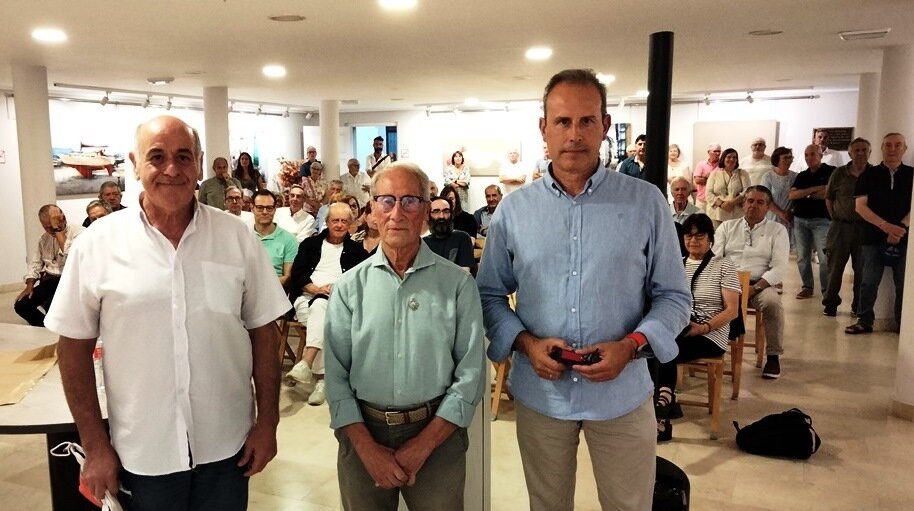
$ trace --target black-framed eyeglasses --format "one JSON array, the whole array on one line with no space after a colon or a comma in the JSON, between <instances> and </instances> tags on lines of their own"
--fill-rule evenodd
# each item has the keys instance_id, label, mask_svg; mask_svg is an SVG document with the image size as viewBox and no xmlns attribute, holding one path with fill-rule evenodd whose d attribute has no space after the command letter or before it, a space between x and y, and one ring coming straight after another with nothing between
<instances>
[{"instance_id":1,"label":"black-framed eyeglasses","mask_svg":"<svg viewBox=\"0 0 914 511\"><path fill-rule=\"evenodd\" d=\"M275 206L271 205L270 206L262 205L253 205L253 209L260 212L271 212L275 210Z\"/></svg>"},{"instance_id":2,"label":"black-framed eyeglasses","mask_svg":"<svg viewBox=\"0 0 914 511\"><path fill-rule=\"evenodd\" d=\"M382 212L387 213L393 210L396 204L399 203L403 211L411 213L419 210L424 200L422 197L411 195L404 195L398 198L392 195L377 195L372 198L378 205Z\"/></svg>"},{"instance_id":3,"label":"black-framed eyeglasses","mask_svg":"<svg viewBox=\"0 0 914 511\"><path fill-rule=\"evenodd\" d=\"M687 240L692 239L702 241L708 238L708 234L706 233L687 233L682 236Z\"/></svg>"},{"instance_id":4,"label":"black-framed eyeglasses","mask_svg":"<svg viewBox=\"0 0 914 511\"><path fill-rule=\"evenodd\" d=\"M242 199L242 197L229 196L225 198L225 200L230 201L241 201Z\"/></svg>"}]
</instances>

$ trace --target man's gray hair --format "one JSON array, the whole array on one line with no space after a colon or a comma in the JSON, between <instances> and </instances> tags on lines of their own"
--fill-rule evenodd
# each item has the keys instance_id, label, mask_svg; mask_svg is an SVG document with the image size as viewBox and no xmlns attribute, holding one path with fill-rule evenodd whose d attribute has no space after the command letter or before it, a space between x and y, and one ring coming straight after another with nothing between
<instances>
[{"instance_id":1,"label":"man's gray hair","mask_svg":"<svg viewBox=\"0 0 914 511\"><path fill-rule=\"evenodd\" d=\"M347 167L354 164L356 165L360 165L360 163L358 159L354 158L350 158L347 162Z\"/></svg>"},{"instance_id":2,"label":"man's gray hair","mask_svg":"<svg viewBox=\"0 0 914 511\"><path fill-rule=\"evenodd\" d=\"M104 191L109 188L117 188L120 192L120 187L117 182L108 180L102 183L99 188L99 198L101 198Z\"/></svg>"},{"instance_id":3,"label":"man's gray hair","mask_svg":"<svg viewBox=\"0 0 914 511\"><path fill-rule=\"evenodd\" d=\"M334 179L330 181L331 186L332 185L338 185L341 187L343 187L343 183L341 179Z\"/></svg>"},{"instance_id":4,"label":"man's gray hair","mask_svg":"<svg viewBox=\"0 0 914 511\"><path fill-rule=\"evenodd\" d=\"M397 169L405 171L412 175L415 179L419 186L420 195L426 203L429 199L429 179L425 172L420 167L414 163L405 161L397 161L375 173L372 179L370 187L370 193L373 198L377 193L377 184L380 179L384 179L387 174L392 171Z\"/></svg>"},{"instance_id":5,"label":"man's gray hair","mask_svg":"<svg viewBox=\"0 0 914 511\"><path fill-rule=\"evenodd\" d=\"M232 191L238 191L242 196L244 195L242 191L239 187L235 186L229 186L225 188L224 193L224 197L228 197L228 193Z\"/></svg>"},{"instance_id":6,"label":"man's gray hair","mask_svg":"<svg viewBox=\"0 0 914 511\"><path fill-rule=\"evenodd\" d=\"M343 202L336 202L329 205L326 217L326 223L330 224L328 223L332 213L344 213L346 218L350 222L353 220L352 215L352 211L349 205Z\"/></svg>"},{"instance_id":7,"label":"man's gray hair","mask_svg":"<svg viewBox=\"0 0 914 511\"><path fill-rule=\"evenodd\" d=\"M675 184L676 183L681 181L686 183L687 187L687 191L691 191L691 184L689 180L682 176L678 176L674 178L673 178L670 183L670 188L672 189Z\"/></svg>"},{"instance_id":8,"label":"man's gray hair","mask_svg":"<svg viewBox=\"0 0 914 511\"><path fill-rule=\"evenodd\" d=\"M51 208L56 209L62 212L61 208L55 204L45 204L39 209L38 216L41 221L48 218L51 212Z\"/></svg>"},{"instance_id":9,"label":"man's gray hair","mask_svg":"<svg viewBox=\"0 0 914 511\"><path fill-rule=\"evenodd\" d=\"M310 168L310 169L314 170L314 169L322 171L324 170L323 164L318 161L314 161L316 162L313 162Z\"/></svg>"},{"instance_id":10,"label":"man's gray hair","mask_svg":"<svg viewBox=\"0 0 914 511\"><path fill-rule=\"evenodd\" d=\"M86 213L88 214L90 210L91 210L97 207L101 207L106 210L107 214L112 212L110 205L104 200L95 199L88 203L86 207Z\"/></svg>"}]
</instances>

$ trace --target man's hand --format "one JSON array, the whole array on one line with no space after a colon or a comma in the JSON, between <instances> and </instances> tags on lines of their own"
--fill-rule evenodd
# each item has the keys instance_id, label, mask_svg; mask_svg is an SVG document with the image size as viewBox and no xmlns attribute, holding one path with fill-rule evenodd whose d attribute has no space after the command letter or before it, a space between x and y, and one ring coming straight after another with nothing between
<instances>
[{"instance_id":1,"label":"man's hand","mask_svg":"<svg viewBox=\"0 0 914 511\"><path fill-rule=\"evenodd\" d=\"M364 466L379 488L390 489L402 486L412 479L398 462L395 456L395 450L372 441L355 450Z\"/></svg>"},{"instance_id":2,"label":"man's hand","mask_svg":"<svg viewBox=\"0 0 914 511\"><path fill-rule=\"evenodd\" d=\"M724 200L721 204L720 208L727 212L732 212L735 207L735 202L732 200Z\"/></svg>"},{"instance_id":3,"label":"man's hand","mask_svg":"<svg viewBox=\"0 0 914 511\"><path fill-rule=\"evenodd\" d=\"M598 352L601 358L600 362L590 365L575 365L571 367L590 381L599 382L612 380L619 376L631 358L632 350L632 341L623 340L619 341L612 341L596 344L590 347L576 350L577 353L584 354Z\"/></svg>"},{"instance_id":4,"label":"man's hand","mask_svg":"<svg viewBox=\"0 0 914 511\"><path fill-rule=\"evenodd\" d=\"M248 466L247 470L244 474L245 477L250 477L262 471L265 467L275 456L277 452L276 427L265 424L260 422L256 422L249 433L243 447L243 454L237 465L238 467Z\"/></svg>"},{"instance_id":5,"label":"man's hand","mask_svg":"<svg viewBox=\"0 0 914 511\"><path fill-rule=\"evenodd\" d=\"M893 224L886 222L881 226L881 230L887 234L890 238L889 243L897 244L899 240L905 236L906 230L901 226ZM890 241L892 237L896 238L895 242Z\"/></svg>"},{"instance_id":6,"label":"man's hand","mask_svg":"<svg viewBox=\"0 0 914 511\"><path fill-rule=\"evenodd\" d=\"M695 184L701 185L705 185L707 182L707 177L705 176L694 176L694 180Z\"/></svg>"},{"instance_id":7,"label":"man's hand","mask_svg":"<svg viewBox=\"0 0 914 511\"><path fill-rule=\"evenodd\" d=\"M33 293L33 283L28 283L21 293L16 297L15 302L20 301L25 298L31 298Z\"/></svg>"},{"instance_id":8,"label":"man's hand","mask_svg":"<svg viewBox=\"0 0 914 511\"><path fill-rule=\"evenodd\" d=\"M558 347L564 349L571 349L564 339L556 338L537 338L528 332L524 331L517 336L515 343L519 351L527 355L536 374L541 378L549 380L556 380L560 378L562 373L566 370L566 366L552 359L549 355L553 348Z\"/></svg>"},{"instance_id":9,"label":"man's hand","mask_svg":"<svg viewBox=\"0 0 914 511\"><path fill-rule=\"evenodd\" d=\"M395 459L400 466L408 474L407 486L412 486L415 482L417 474L433 451L433 447L429 446L418 440L417 436L408 441L399 449L395 453Z\"/></svg>"},{"instance_id":10,"label":"man's hand","mask_svg":"<svg viewBox=\"0 0 914 511\"><path fill-rule=\"evenodd\" d=\"M120 467L119 458L111 445L108 442L105 446L95 451L86 451L86 458L81 470L81 476L92 494L100 502L104 499L106 491L113 496L117 495L119 488L118 475Z\"/></svg>"}]
</instances>

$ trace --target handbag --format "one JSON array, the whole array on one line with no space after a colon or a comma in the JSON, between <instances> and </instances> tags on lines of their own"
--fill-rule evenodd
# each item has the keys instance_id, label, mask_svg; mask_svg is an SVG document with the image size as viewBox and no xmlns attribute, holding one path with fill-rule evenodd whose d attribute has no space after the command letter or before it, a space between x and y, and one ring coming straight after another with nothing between
<instances>
[{"instance_id":1,"label":"handbag","mask_svg":"<svg viewBox=\"0 0 914 511\"><path fill-rule=\"evenodd\" d=\"M793 408L780 413L768 415L742 429L736 421L732 422L737 431L736 438L737 445L743 450L752 454L799 459L807 459L818 450L821 444L821 440L812 425L812 418L797 408Z\"/></svg>"}]
</instances>

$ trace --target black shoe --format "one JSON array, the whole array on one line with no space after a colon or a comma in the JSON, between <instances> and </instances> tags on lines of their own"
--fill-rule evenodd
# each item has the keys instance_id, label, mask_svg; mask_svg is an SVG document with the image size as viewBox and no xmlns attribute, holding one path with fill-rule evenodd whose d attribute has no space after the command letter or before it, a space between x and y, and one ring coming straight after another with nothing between
<instances>
[{"instance_id":1,"label":"black shoe","mask_svg":"<svg viewBox=\"0 0 914 511\"><path fill-rule=\"evenodd\" d=\"M829 317L835 317L837 314L837 308L835 307L826 306L823 311L823 315Z\"/></svg>"},{"instance_id":2,"label":"black shoe","mask_svg":"<svg viewBox=\"0 0 914 511\"><path fill-rule=\"evenodd\" d=\"M683 417L683 412L681 406L676 401L675 394L672 394L671 402L663 404L655 403L655 414L658 420L663 419L675 419Z\"/></svg>"},{"instance_id":3,"label":"black shoe","mask_svg":"<svg viewBox=\"0 0 914 511\"><path fill-rule=\"evenodd\" d=\"M768 356L767 361L763 368L762 377L765 379L778 379L781 375L781 373L778 356Z\"/></svg>"},{"instance_id":4,"label":"black shoe","mask_svg":"<svg viewBox=\"0 0 914 511\"><path fill-rule=\"evenodd\" d=\"M659 443L668 441L672 440L672 425L669 419L657 419L657 442Z\"/></svg>"}]
</instances>

